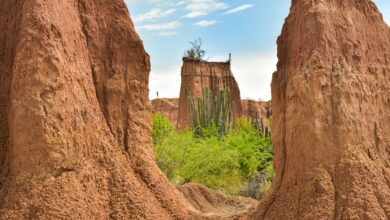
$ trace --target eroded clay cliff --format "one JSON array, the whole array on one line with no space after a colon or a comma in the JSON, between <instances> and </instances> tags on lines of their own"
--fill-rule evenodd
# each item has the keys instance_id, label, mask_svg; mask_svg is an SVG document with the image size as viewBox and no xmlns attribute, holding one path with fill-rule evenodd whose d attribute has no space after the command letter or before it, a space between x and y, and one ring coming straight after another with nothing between
<instances>
[{"instance_id":1,"label":"eroded clay cliff","mask_svg":"<svg viewBox=\"0 0 390 220\"><path fill-rule=\"evenodd\" d=\"M251 100L241 100L243 112L242 110L242 115L248 118L253 120L257 120L260 126L266 127L270 127L269 120L272 114L271 101L268 102Z\"/></svg>"},{"instance_id":2,"label":"eroded clay cliff","mask_svg":"<svg viewBox=\"0 0 390 220\"><path fill-rule=\"evenodd\" d=\"M184 126L189 125L190 121L188 102L188 98L190 94L196 99L202 95L203 88L208 88L214 93L217 89L217 85L221 90L224 86L228 87L231 93L231 98L234 105L234 110L237 116L241 116L242 112L240 90L231 70L230 62L213 62L199 61L188 59L183 59L183 64L181 72L181 87L179 101L179 105L178 122L180 126Z\"/></svg>"},{"instance_id":3,"label":"eroded clay cliff","mask_svg":"<svg viewBox=\"0 0 390 220\"><path fill-rule=\"evenodd\" d=\"M2 219L200 219L199 215L169 183L156 166L151 148L150 129L150 106L147 98L148 88L149 59L129 17L128 11L122 0L17 1L3 0L0 4L0 215ZM390 219L390 31L374 4L369 0L293 0L291 10L278 43L279 64L272 83L273 139L277 176L271 191L249 218L256 219ZM189 85L210 85L210 78L203 79L200 73L194 81L188 76Z\"/></svg>"},{"instance_id":4,"label":"eroded clay cliff","mask_svg":"<svg viewBox=\"0 0 390 220\"><path fill-rule=\"evenodd\" d=\"M144 49L142 42L136 33L123 0L80 0L58 1L44 0L22 1L2 0L0 4L0 219L179 219L194 218L194 211L181 194L174 189L156 166L151 146L151 131L150 108L148 97L149 58Z\"/></svg>"},{"instance_id":5,"label":"eroded clay cliff","mask_svg":"<svg viewBox=\"0 0 390 220\"><path fill-rule=\"evenodd\" d=\"M279 62L272 83L272 100L273 120L272 124L275 165L277 176L271 191L261 203L255 215L255 219L390 219L390 29L385 23L377 8L371 0L293 0L290 14L287 19L278 42L278 52Z\"/></svg>"},{"instance_id":6,"label":"eroded clay cliff","mask_svg":"<svg viewBox=\"0 0 390 220\"><path fill-rule=\"evenodd\" d=\"M159 98L151 101L152 107L152 113L156 113L161 114L170 119L170 120L175 126L177 123L178 113L178 109L179 99L177 98Z\"/></svg>"}]
</instances>

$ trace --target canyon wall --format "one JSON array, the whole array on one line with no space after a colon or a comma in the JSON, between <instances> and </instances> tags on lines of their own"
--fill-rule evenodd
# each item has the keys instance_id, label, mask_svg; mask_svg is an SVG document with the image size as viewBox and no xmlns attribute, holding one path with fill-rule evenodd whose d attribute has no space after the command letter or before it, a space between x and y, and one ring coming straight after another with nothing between
<instances>
[{"instance_id":1,"label":"canyon wall","mask_svg":"<svg viewBox=\"0 0 390 220\"><path fill-rule=\"evenodd\" d=\"M177 124L178 118L178 111L179 99L177 98L159 98L151 101L152 107L152 113L156 113L161 114L170 119L171 122L175 125Z\"/></svg>"},{"instance_id":2,"label":"canyon wall","mask_svg":"<svg viewBox=\"0 0 390 220\"><path fill-rule=\"evenodd\" d=\"M279 60L272 84L272 108L273 112L272 135L275 157L274 163L277 175L270 192L261 202L253 218L258 219L390 219L390 31L377 8L371 0L293 0L290 13L285 22L281 35L278 40L278 56Z\"/></svg>"},{"instance_id":3,"label":"canyon wall","mask_svg":"<svg viewBox=\"0 0 390 220\"><path fill-rule=\"evenodd\" d=\"M240 90L231 70L230 62L214 62L198 61L184 58L181 73L181 87L179 101L178 122L179 126L188 126L190 123L190 118L188 104L188 98L190 94L197 100L197 97L201 97L203 88L208 88L215 93L217 85L221 89L225 84L230 89L232 100L234 103L234 108L237 116L241 116L242 112Z\"/></svg>"},{"instance_id":4,"label":"canyon wall","mask_svg":"<svg viewBox=\"0 0 390 220\"><path fill-rule=\"evenodd\" d=\"M197 213L177 190L173 188L156 165L151 145L151 117L148 97L149 59L129 17L128 10L123 0L77 0L62 1L40 0L2 0L0 4L0 219L186 219L197 218Z\"/></svg>"}]
</instances>

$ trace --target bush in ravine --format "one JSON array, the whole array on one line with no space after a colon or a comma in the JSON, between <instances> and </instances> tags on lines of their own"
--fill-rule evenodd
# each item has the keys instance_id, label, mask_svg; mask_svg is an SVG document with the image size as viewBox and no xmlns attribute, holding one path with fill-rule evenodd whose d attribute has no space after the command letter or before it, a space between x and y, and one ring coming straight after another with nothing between
<instances>
[{"instance_id":1,"label":"bush in ravine","mask_svg":"<svg viewBox=\"0 0 390 220\"><path fill-rule=\"evenodd\" d=\"M270 137L264 137L253 127L248 119L237 119L235 128L230 130L226 135L220 136L213 135L216 128L212 126L205 128L203 132L211 134L200 137L192 132L192 130L181 131L177 131L169 120L163 116L159 115L153 115L153 141L157 162L160 168L172 182L177 185L190 182L194 182L203 184L213 189L221 191L230 194L237 194L245 189L246 187L258 173L271 169L273 156Z\"/></svg>"}]
</instances>

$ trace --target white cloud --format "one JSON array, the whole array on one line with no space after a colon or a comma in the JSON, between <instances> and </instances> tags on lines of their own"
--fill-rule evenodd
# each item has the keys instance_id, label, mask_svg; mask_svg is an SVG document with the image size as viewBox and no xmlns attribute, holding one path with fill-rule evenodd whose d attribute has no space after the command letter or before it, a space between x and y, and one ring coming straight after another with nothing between
<instances>
[{"instance_id":1,"label":"white cloud","mask_svg":"<svg viewBox=\"0 0 390 220\"><path fill-rule=\"evenodd\" d=\"M200 21L194 24L196 26L203 27L215 25L217 22L216 20L204 20Z\"/></svg>"},{"instance_id":2,"label":"white cloud","mask_svg":"<svg viewBox=\"0 0 390 220\"><path fill-rule=\"evenodd\" d=\"M277 58L276 51L274 52L253 53L243 54L233 54L232 61L232 71L239 85L242 100L248 98L257 100L260 98L266 101L271 99L271 89L272 75L276 70ZM210 61L223 61L228 59L228 55L222 56L211 57Z\"/></svg>"},{"instance_id":3,"label":"white cloud","mask_svg":"<svg viewBox=\"0 0 390 220\"><path fill-rule=\"evenodd\" d=\"M159 35L162 36L167 37L171 37L177 35L177 32L160 32Z\"/></svg>"},{"instance_id":4,"label":"white cloud","mask_svg":"<svg viewBox=\"0 0 390 220\"><path fill-rule=\"evenodd\" d=\"M142 29L150 31L154 31L159 30L157 31L170 30L177 29L181 27L182 25L183 24L177 21L171 21L173 22L163 23L157 23L142 25L138 26L137 29Z\"/></svg>"},{"instance_id":5,"label":"white cloud","mask_svg":"<svg viewBox=\"0 0 390 220\"><path fill-rule=\"evenodd\" d=\"M251 8L255 6L252 4L245 4L240 6L239 6L230 10L229 10L223 14L233 14L238 13L240 12Z\"/></svg>"},{"instance_id":6,"label":"white cloud","mask_svg":"<svg viewBox=\"0 0 390 220\"><path fill-rule=\"evenodd\" d=\"M166 17L176 12L176 9L174 9L162 10L158 8L154 8L156 9L151 9L149 12L135 16L134 22L141 22L149 20L157 20L155 19Z\"/></svg>"},{"instance_id":7,"label":"white cloud","mask_svg":"<svg viewBox=\"0 0 390 220\"><path fill-rule=\"evenodd\" d=\"M240 55L239 54L235 55L233 53L232 66L232 70L238 83L240 87L241 92L241 96L243 99L247 98L256 99L271 100L271 89L272 75L276 70L277 59L276 50L275 52L261 53L248 54Z\"/></svg>"},{"instance_id":8,"label":"white cloud","mask_svg":"<svg viewBox=\"0 0 390 220\"><path fill-rule=\"evenodd\" d=\"M190 12L188 12L184 17L189 18L194 18L208 15L212 12L229 8L229 5L225 3L221 2L217 0L189 0L189 4L187 5L185 9Z\"/></svg>"},{"instance_id":9,"label":"white cloud","mask_svg":"<svg viewBox=\"0 0 390 220\"><path fill-rule=\"evenodd\" d=\"M174 4L176 5L174 6L178 7L183 5L186 4L186 1L180 1Z\"/></svg>"},{"instance_id":10,"label":"white cloud","mask_svg":"<svg viewBox=\"0 0 390 220\"><path fill-rule=\"evenodd\" d=\"M242 99L250 98L258 100L260 98L264 100L271 100L271 87L272 75L276 69L277 59L276 52L269 52L267 53L239 54L233 55L232 64L232 71L239 85ZM159 91L160 97L171 98L175 98L179 97L181 80L180 67L181 63L175 66L162 70L152 71L150 79L150 93L149 95L151 99L156 98L156 91ZM224 56L215 56L209 60L211 61L224 61L228 59L228 55Z\"/></svg>"}]
</instances>

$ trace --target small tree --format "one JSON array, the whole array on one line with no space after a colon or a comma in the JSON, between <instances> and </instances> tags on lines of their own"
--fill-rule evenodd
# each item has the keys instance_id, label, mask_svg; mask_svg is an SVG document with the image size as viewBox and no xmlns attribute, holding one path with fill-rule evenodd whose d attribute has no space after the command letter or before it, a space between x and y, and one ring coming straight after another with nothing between
<instances>
[{"instance_id":1,"label":"small tree","mask_svg":"<svg viewBox=\"0 0 390 220\"><path fill-rule=\"evenodd\" d=\"M206 53L206 51L202 49L202 40L201 38L197 38L199 39L192 41L194 42L189 42L192 46L192 48L186 51L184 55L184 57L193 59L194 60L202 61L203 60Z\"/></svg>"}]
</instances>

